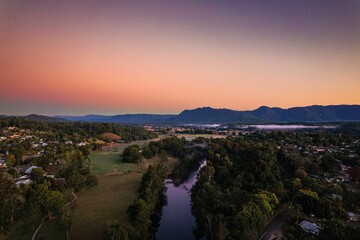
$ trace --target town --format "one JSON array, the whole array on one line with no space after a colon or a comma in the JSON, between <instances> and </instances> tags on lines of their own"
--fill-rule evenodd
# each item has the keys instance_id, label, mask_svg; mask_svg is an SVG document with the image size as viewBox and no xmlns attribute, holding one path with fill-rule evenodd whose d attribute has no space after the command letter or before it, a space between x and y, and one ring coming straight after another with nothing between
<instances>
[{"instance_id":1,"label":"town","mask_svg":"<svg viewBox=\"0 0 360 240\"><path fill-rule=\"evenodd\" d=\"M224 176L223 167L218 168L213 160L218 147L224 144L237 144L220 154L220 159L227 150L226 155L233 161L239 156L234 155L238 144L249 144L255 155L257 150L272 155L278 160L272 163L273 170L262 169L259 174L268 174L258 179L255 172L253 183L243 182L244 196L249 194L258 188L273 194L276 200L267 214L262 226L250 233L252 237L265 232L262 239L299 239L337 237L333 227L341 228L348 234L359 228L360 212L360 143L358 125L345 124L332 128L298 128L264 129L253 127L219 125L163 126L159 125L127 126L112 124L68 122L62 123L46 123L30 121L20 118L1 119L0 149L1 197L1 207L6 214L2 214L2 231L10 236L19 228L23 228L24 214L31 215L32 227L27 230L27 236L38 234L48 236L45 230L55 222L61 227L56 231L64 238L69 234L76 210L78 195L85 188L97 187L99 175L93 175L96 169L90 159L103 153L116 154L119 147L124 150L123 159L116 160L118 165L109 167L112 172L117 172L128 160L135 166L157 155L160 148L169 156L180 158L180 164L176 169L186 176L193 169L185 166L198 166L187 162L187 156L178 152L187 152L186 148L198 146L214 155L205 154L209 164L203 168L204 173L214 164L214 179L209 183L219 185L232 180L231 174L234 170L228 169L229 173ZM217 235L201 223L202 216L194 210L195 217L199 219L199 231L206 235L210 234ZM277 228L265 230L272 220L281 215L283 219ZM192 206L202 210L203 203L197 199ZM203 182L199 180L192 195L196 196L198 190ZM216 195L210 196L204 195L206 201L216 201ZM234 169L239 162L232 162ZM218 235L218 239L222 239L229 234L222 236ZM199 163L199 159L195 158L191 161ZM204 209L210 214L214 210ZM233 188L226 183L225 188ZM225 219L223 225L228 225ZM229 226L228 233L232 232Z\"/></svg>"}]
</instances>

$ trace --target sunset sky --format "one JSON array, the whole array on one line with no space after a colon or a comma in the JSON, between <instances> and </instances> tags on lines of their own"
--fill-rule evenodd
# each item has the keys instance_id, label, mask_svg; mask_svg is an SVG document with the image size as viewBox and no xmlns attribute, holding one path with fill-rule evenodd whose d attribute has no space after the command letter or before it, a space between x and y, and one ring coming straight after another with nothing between
<instances>
[{"instance_id":1,"label":"sunset sky","mask_svg":"<svg viewBox=\"0 0 360 240\"><path fill-rule=\"evenodd\" d=\"M240 110L251 110L263 105L287 108L295 106L342 104L360 104L360 0L301 0L203 1L114 1L62 1L0 0L0 114L23 115L33 113L50 115L65 114L80 115L92 113L107 114L134 113L177 113L185 109L207 106Z\"/></svg>"}]
</instances>

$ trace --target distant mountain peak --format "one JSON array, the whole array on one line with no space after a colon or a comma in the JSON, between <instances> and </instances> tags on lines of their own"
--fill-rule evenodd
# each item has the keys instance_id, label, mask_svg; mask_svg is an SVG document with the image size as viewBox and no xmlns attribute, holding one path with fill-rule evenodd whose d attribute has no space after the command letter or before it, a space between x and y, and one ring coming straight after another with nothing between
<instances>
[{"instance_id":1,"label":"distant mountain peak","mask_svg":"<svg viewBox=\"0 0 360 240\"><path fill-rule=\"evenodd\" d=\"M261 106L254 110L254 111L267 109L271 109L272 108L264 105L262 106Z\"/></svg>"},{"instance_id":2,"label":"distant mountain peak","mask_svg":"<svg viewBox=\"0 0 360 240\"><path fill-rule=\"evenodd\" d=\"M240 111L223 108L213 108L208 106L182 111L179 115L149 114L124 114L108 116L93 114L82 116L55 116L54 118L33 114L26 117L33 120L46 121L64 121L61 119L66 119L72 121L103 122L144 124L142 123L199 123L203 124L214 123L271 123L277 122L286 123L297 122L354 121L360 121L360 105L333 105L327 106L314 105L305 107L294 107L286 109L275 107L261 106L253 111Z\"/></svg>"},{"instance_id":3,"label":"distant mountain peak","mask_svg":"<svg viewBox=\"0 0 360 240\"><path fill-rule=\"evenodd\" d=\"M67 122L68 120L63 118L51 117L43 115L34 114L30 114L26 116L23 117L26 119L34 121L45 122Z\"/></svg>"}]
</instances>

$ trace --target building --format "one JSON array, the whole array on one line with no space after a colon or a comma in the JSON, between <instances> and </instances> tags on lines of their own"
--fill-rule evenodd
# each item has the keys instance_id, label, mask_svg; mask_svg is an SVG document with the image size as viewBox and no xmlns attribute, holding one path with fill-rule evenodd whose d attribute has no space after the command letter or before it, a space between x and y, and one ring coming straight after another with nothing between
<instances>
[{"instance_id":1,"label":"building","mask_svg":"<svg viewBox=\"0 0 360 240\"><path fill-rule=\"evenodd\" d=\"M32 166L28 168L25 170L26 175L27 174L31 174L32 170L39 167L35 166Z\"/></svg>"},{"instance_id":2,"label":"building","mask_svg":"<svg viewBox=\"0 0 360 240\"><path fill-rule=\"evenodd\" d=\"M5 168L7 167L6 162L5 160L0 159L0 169Z\"/></svg>"},{"instance_id":3,"label":"building","mask_svg":"<svg viewBox=\"0 0 360 240\"><path fill-rule=\"evenodd\" d=\"M317 224L310 222L306 220L303 220L299 225L302 229L303 230L308 233L310 233L314 235L317 235L318 236L321 230L321 229Z\"/></svg>"},{"instance_id":4,"label":"building","mask_svg":"<svg viewBox=\"0 0 360 240\"><path fill-rule=\"evenodd\" d=\"M342 196L338 194L332 193L332 199L336 200L337 199L341 201L342 201Z\"/></svg>"},{"instance_id":5,"label":"building","mask_svg":"<svg viewBox=\"0 0 360 240\"><path fill-rule=\"evenodd\" d=\"M356 222L360 220L360 214L355 213L350 211L351 212L347 212L347 219L350 221Z\"/></svg>"}]
</instances>

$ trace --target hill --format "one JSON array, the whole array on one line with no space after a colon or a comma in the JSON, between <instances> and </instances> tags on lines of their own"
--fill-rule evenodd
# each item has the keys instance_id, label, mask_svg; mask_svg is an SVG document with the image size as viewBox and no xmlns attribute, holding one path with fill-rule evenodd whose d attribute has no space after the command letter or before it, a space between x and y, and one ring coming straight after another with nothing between
<instances>
[{"instance_id":1,"label":"hill","mask_svg":"<svg viewBox=\"0 0 360 240\"><path fill-rule=\"evenodd\" d=\"M76 121L97 122L101 122L122 123L136 123L140 124L145 123L163 123L171 121L170 119L177 115L147 114L121 114L117 115L110 116L100 115L96 115L74 116L57 116L55 117L62 118L72 121Z\"/></svg>"},{"instance_id":2,"label":"hill","mask_svg":"<svg viewBox=\"0 0 360 240\"><path fill-rule=\"evenodd\" d=\"M272 108L264 106L252 111L238 111L227 109L216 109L208 107L194 109L192 110L185 110L173 119L174 122L185 123L261 123L278 122L282 123L301 122L321 122L344 121L360 121L360 105L337 105L325 106L313 105L315 106L301 107L296 107L287 109L277 108Z\"/></svg>"},{"instance_id":3,"label":"hill","mask_svg":"<svg viewBox=\"0 0 360 240\"><path fill-rule=\"evenodd\" d=\"M313 122L336 121L360 121L360 105L334 105L326 106L312 105L314 106L302 107L296 107L287 109L275 108L271 108L263 106L251 112L252 115L265 120L265 121L280 122Z\"/></svg>"},{"instance_id":4,"label":"hill","mask_svg":"<svg viewBox=\"0 0 360 240\"><path fill-rule=\"evenodd\" d=\"M43 122L67 122L68 120L61 118L52 117L41 115L33 114L32 114L22 117L28 120Z\"/></svg>"},{"instance_id":5,"label":"hill","mask_svg":"<svg viewBox=\"0 0 360 240\"><path fill-rule=\"evenodd\" d=\"M171 121L172 116L173 117L177 115L170 115L152 114L126 114L122 115L118 115L112 116L107 119L107 121L111 122L122 123L163 123Z\"/></svg>"},{"instance_id":6,"label":"hill","mask_svg":"<svg viewBox=\"0 0 360 240\"><path fill-rule=\"evenodd\" d=\"M137 124L154 123L180 123L184 124L189 123L209 124L214 123L282 123L305 122L327 122L350 121L360 121L360 105L334 105L326 106L315 105L304 107L295 107L287 109L263 106L257 109L250 111L240 111L228 109L217 109L209 107L205 107L182 111L179 115L143 114L123 114L111 116L97 115L75 116L58 116L54 118L49 118L49 122L55 119L62 122L64 118L71 121L102 122L123 123L133 123ZM36 115L28 115L36 119L46 120L48 117Z\"/></svg>"},{"instance_id":7,"label":"hill","mask_svg":"<svg viewBox=\"0 0 360 240\"><path fill-rule=\"evenodd\" d=\"M121 140L121 137L113 133L109 133L111 132L107 133L104 133L99 136L100 139L104 140L117 141Z\"/></svg>"},{"instance_id":8,"label":"hill","mask_svg":"<svg viewBox=\"0 0 360 240\"><path fill-rule=\"evenodd\" d=\"M105 119L111 116L98 115L94 114L89 114L91 115L79 116L68 116L64 115L54 116L56 118L66 119L70 121L78 121L95 122L105 122Z\"/></svg>"},{"instance_id":9,"label":"hill","mask_svg":"<svg viewBox=\"0 0 360 240\"><path fill-rule=\"evenodd\" d=\"M262 122L262 119L256 117L247 112L242 111L238 111L227 109L216 109L209 107L202 107L204 108L199 108L192 110L186 110L182 112L172 120L175 122L184 123L219 123L240 122Z\"/></svg>"}]
</instances>

